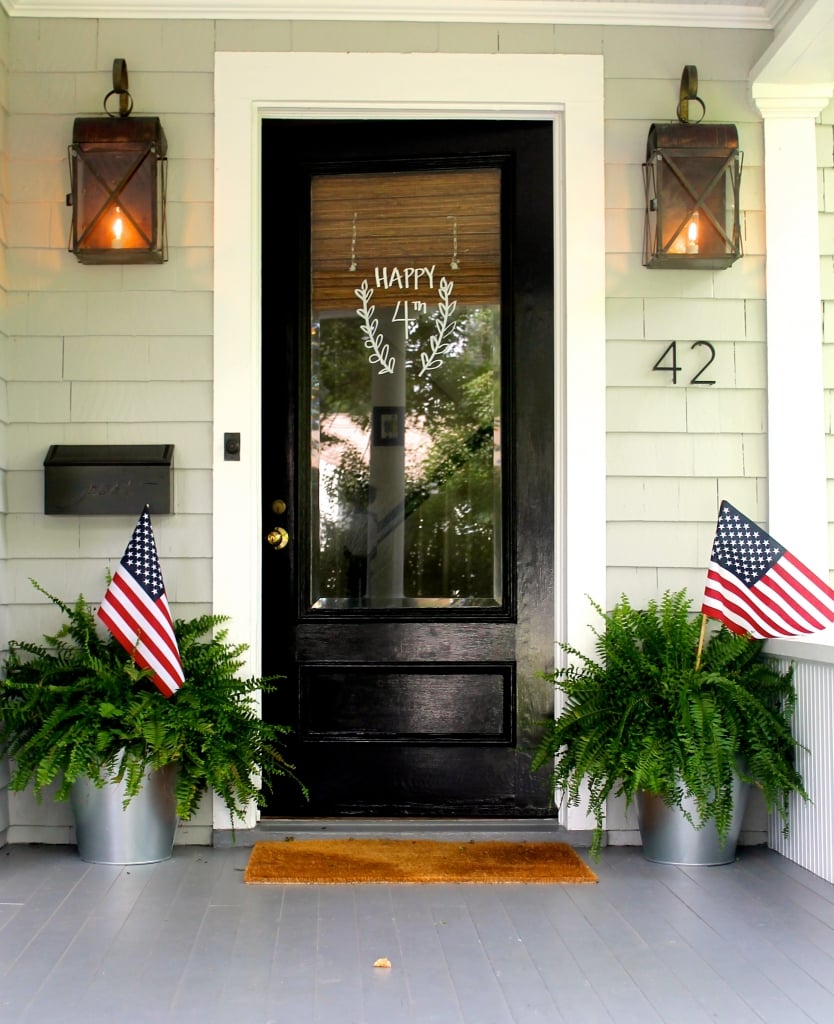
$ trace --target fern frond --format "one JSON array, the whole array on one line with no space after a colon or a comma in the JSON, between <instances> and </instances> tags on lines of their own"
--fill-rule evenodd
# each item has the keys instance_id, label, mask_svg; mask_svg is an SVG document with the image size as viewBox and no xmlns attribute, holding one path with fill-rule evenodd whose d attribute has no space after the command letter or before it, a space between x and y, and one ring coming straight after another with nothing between
<instances>
[{"instance_id":1,"label":"fern frond","mask_svg":"<svg viewBox=\"0 0 834 1024\"><path fill-rule=\"evenodd\" d=\"M569 665L547 676L564 694L563 710L555 720L546 723L532 762L532 770L549 769L553 793L577 804L585 782L589 810L595 820L591 854L600 852L606 803L610 795L624 796L628 805L640 789L653 792L675 807L689 794L695 799L698 828L713 819L720 837L726 837L732 813L732 788L736 776L759 786L769 809L778 811L786 824L789 793L808 798L795 764L796 742L789 728L796 700L791 671L781 672L762 654L762 642L721 629L711 633L703 650L700 669L694 670L701 626L683 589L649 602L644 610L634 608L624 594L608 614L592 601L605 626L594 630L594 657L563 644Z\"/></svg>"},{"instance_id":2,"label":"fern frond","mask_svg":"<svg viewBox=\"0 0 834 1024\"><path fill-rule=\"evenodd\" d=\"M125 782L128 800L140 790L148 770L178 763L177 804L179 816L190 818L208 787L218 792L238 819L252 800L263 804L263 795L252 779L260 776L266 785L282 779L301 786L281 751L282 726L262 721L251 704L254 692L272 687L273 681L241 677L246 647L229 641L225 615L204 615L174 622L186 682L178 694L167 700L153 684L151 671L139 668L116 640L98 629L92 608L81 595L73 605L60 600L33 581L34 586L62 611L65 620L56 634L44 636L42 642L12 641L0 686L0 751L15 761L10 786L19 791L31 784L39 799L44 788L57 782L56 799L66 799L74 780L86 775L102 786L111 774Z\"/></svg>"}]
</instances>

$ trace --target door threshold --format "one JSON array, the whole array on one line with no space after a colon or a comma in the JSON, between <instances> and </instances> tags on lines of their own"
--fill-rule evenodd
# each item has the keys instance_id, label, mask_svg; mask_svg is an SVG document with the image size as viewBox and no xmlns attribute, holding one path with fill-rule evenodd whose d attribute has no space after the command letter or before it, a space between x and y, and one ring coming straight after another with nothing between
<instances>
[{"instance_id":1,"label":"door threshold","mask_svg":"<svg viewBox=\"0 0 834 1024\"><path fill-rule=\"evenodd\" d=\"M248 847L259 841L282 841L294 838L361 837L372 838L425 838L453 840L467 839L522 841L559 841L578 848L586 848L590 845L591 830L568 831L554 818L514 819L364 818L342 817L322 818L264 818L253 829L213 830L213 845L217 847Z\"/></svg>"}]
</instances>

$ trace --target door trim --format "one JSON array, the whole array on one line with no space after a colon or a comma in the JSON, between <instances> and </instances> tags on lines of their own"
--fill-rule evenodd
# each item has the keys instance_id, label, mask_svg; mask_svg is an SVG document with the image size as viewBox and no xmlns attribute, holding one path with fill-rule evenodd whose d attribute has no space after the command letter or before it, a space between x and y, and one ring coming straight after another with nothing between
<instances>
[{"instance_id":1,"label":"door trim","mask_svg":"<svg viewBox=\"0 0 834 1024\"><path fill-rule=\"evenodd\" d=\"M260 123L266 117L333 118L484 118L553 120L554 128L555 374L556 474L555 637L581 646L587 634L587 594L605 602L605 292L603 63L602 56L521 54L217 53L215 57L214 345L213 519L212 607L216 612L230 615L233 639L249 645L246 672L258 673L261 660L260 593L261 538L260 359ZM224 460L224 433L241 432L239 459ZM230 827L222 802L215 800L213 816L215 828ZM566 827L586 827L583 813L561 817ZM253 809L244 826L256 823Z\"/></svg>"}]
</instances>

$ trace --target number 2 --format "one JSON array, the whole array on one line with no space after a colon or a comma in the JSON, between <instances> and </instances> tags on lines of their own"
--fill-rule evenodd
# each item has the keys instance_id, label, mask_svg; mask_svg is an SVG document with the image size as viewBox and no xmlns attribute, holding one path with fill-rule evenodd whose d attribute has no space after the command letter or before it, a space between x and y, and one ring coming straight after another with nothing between
<instances>
[{"instance_id":1,"label":"number 2","mask_svg":"<svg viewBox=\"0 0 834 1024\"><path fill-rule=\"evenodd\" d=\"M703 374L713 362L715 358L715 350L713 345L708 341L700 340L695 342L691 345L691 349L701 346L705 346L709 353L709 357L700 370L690 381L691 384L697 384L712 385L716 383L715 379L709 380L701 378Z\"/></svg>"}]
</instances>

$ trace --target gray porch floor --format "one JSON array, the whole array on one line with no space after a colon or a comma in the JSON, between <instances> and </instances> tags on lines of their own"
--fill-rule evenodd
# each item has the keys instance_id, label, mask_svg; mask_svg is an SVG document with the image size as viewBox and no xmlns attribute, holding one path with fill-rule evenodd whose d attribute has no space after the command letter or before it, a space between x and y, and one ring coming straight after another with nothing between
<instances>
[{"instance_id":1,"label":"gray porch floor","mask_svg":"<svg viewBox=\"0 0 834 1024\"><path fill-rule=\"evenodd\" d=\"M606 848L597 866L598 886L246 886L241 879L249 848L177 847L171 861L140 867L113 867L81 863L73 847L21 846L0 848L0 1021L123 1024L190 1022L368 1024L559 1024L674 1022L678 1024L834 1021L834 887L764 848L744 848L732 866L692 869L649 864L635 848ZM391 970L372 967L378 956L391 959Z\"/></svg>"}]
</instances>

